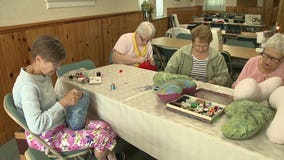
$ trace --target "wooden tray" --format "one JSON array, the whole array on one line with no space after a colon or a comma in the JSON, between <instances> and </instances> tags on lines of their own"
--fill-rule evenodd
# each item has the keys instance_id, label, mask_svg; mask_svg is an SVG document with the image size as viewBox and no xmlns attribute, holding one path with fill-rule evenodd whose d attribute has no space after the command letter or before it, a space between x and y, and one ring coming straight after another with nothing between
<instances>
[{"instance_id":1,"label":"wooden tray","mask_svg":"<svg viewBox=\"0 0 284 160\"><path fill-rule=\"evenodd\" d=\"M206 123L211 124L215 122L223 113L225 106L225 105L214 102L199 98L184 94L184 95L173 101L169 102L166 104L166 108L169 110L185 116L199 120Z\"/></svg>"}]
</instances>

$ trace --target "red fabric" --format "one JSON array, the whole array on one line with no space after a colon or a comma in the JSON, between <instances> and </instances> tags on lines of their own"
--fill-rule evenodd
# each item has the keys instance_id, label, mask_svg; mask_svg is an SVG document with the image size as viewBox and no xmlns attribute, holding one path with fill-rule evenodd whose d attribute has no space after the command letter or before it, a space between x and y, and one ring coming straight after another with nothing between
<instances>
[{"instance_id":1,"label":"red fabric","mask_svg":"<svg viewBox=\"0 0 284 160\"><path fill-rule=\"evenodd\" d=\"M151 70L156 71L157 67L156 69L156 65L150 65L152 64L148 61L145 62L140 64L139 67L140 68Z\"/></svg>"}]
</instances>

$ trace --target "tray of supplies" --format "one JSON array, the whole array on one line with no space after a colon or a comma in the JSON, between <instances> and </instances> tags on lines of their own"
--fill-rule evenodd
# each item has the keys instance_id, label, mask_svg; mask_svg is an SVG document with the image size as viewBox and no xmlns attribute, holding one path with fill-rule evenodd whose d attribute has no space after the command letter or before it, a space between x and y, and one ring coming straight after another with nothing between
<instances>
[{"instance_id":1,"label":"tray of supplies","mask_svg":"<svg viewBox=\"0 0 284 160\"><path fill-rule=\"evenodd\" d=\"M199 98L184 94L180 97L173 101L171 101L166 104L166 108L169 110L182 115L199 120L206 123L211 124L215 122L223 113L224 109L226 106L225 105L214 102L200 98Z\"/></svg>"}]
</instances>

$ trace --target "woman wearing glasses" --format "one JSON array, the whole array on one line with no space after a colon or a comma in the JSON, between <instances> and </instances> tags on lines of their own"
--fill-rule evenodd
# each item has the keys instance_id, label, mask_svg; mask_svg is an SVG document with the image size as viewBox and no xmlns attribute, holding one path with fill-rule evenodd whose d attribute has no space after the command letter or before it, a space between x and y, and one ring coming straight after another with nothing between
<instances>
[{"instance_id":1,"label":"woman wearing glasses","mask_svg":"<svg viewBox=\"0 0 284 160\"><path fill-rule=\"evenodd\" d=\"M155 35L156 31L156 30L153 24L149 22L145 21L144 21L137 27L136 31L132 33L128 33L121 35L121 36L116 43L113 49L112 59L113 63L127 64L128 65L139 66L139 64L149 61L152 65L154 65L153 52L152 47L150 42Z\"/></svg>"},{"instance_id":2,"label":"woman wearing glasses","mask_svg":"<svg viewBox=\"0 0 284 160\"><path fill-rule=\"evenodd\" d=\"M232 88L233 88L242 80L246 78L251 78L255 79L258 83L272 77L278 77L282 78L283 83L284 81L284 62L283 64L284 58L283 60L284 54L284 35L279 33L276 33L264 43L262 44L262 48L265 48L264 49L260 56L255 56L248 60L241 72L237 80L233 83Z\"/></svg>"},{"instance_id":3,"label":"woman wearing glasses","mask_svg":"<svg viewBox=\"0 0 284 160\"><path fill-rule=\"evenodd\" d=\"M205 25L199 25L192 30L192 44L187 45L181 48L173 54L166 66L165 71L167 72L179 74L187 75L197 80L223 86L229 87L230 85L231 79L229 75L227 65L222 54L210 47L210 43L213 39L211 30L209 26Z\"/></svg>"}]
</instances>

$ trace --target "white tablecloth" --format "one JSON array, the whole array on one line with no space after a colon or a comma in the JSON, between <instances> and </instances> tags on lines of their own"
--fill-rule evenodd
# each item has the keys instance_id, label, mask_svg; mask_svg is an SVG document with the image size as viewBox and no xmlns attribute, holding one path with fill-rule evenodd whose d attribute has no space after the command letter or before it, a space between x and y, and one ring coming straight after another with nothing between
<instances>
[{"instance_id":1,"label":"white tablecloth","mask_svg":"<svg viewBox=\"0 0 284 160\"><path fill-rule=\"evenodd\" d=\"M225 115L211 125L177 114L166 109L165 104L157 96L153 90L144 90L143 87L148 86L153 86L153 77L156 72L146 70L124 65L113 64L108 66L97 68L88 72L90 74L94 74L98 71L102 73L102 83L97 85L84 84L69 80L65 77L59 78L56 87L58 91L65 92L74 86L88 90L92 93L92 103L89 116L94 118L98 116L109 123L116 132L125 140L154 157L161 160L204 160L208 159L215 160L223 159L232 160L280 160L284 159L284 145L278 145L270 142L265 135L264 130L252 138L245 140L231 140L222 136L221 127L227 119ZM234 90L201 82L196 82L198 87L232 95ZM110 84L115 83L116 89L111 90Z\"/></svg>"}]
</instances>

